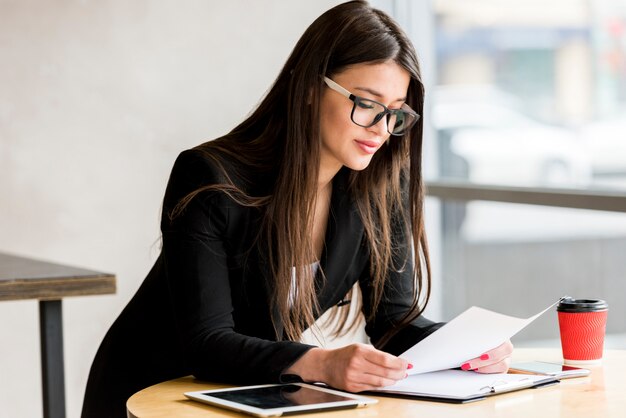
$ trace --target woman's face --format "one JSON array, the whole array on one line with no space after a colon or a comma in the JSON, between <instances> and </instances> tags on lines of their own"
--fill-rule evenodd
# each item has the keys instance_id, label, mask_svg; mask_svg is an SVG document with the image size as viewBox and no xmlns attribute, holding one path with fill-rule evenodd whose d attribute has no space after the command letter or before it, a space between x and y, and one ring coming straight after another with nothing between
<instances>
[{"instance_id":1,"label":"woman's face","mask_svg":"<svg viewBox=\"0 0 626 418\"><path fill-rule=\"evenodd\" d=\"M359 126L352 122L351 115L353 104L351 100L326 86L322 93L320 105L321 152L320 167L320 181L330 180L343 165L353 170L363 170L368 166L373 156L389 137L385 118L369 128ZM406 99L410 78L409 73L393 61L388 61L383 63L354 65L330 78L355 95L380 102L390 108L400 108Z\"/></svg>"}]
</instances>

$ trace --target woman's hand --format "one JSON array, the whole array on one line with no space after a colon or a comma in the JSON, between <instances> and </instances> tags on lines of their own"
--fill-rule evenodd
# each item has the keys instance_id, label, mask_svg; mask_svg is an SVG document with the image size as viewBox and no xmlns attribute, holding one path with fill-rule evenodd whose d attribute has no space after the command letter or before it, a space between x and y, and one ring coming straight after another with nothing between
<instances>
[{"instance_id":1,"label":"woman's hand","mask_svg":"<svg viewBox=\"0 0 626 418\"><path fill-rule=\"evenodd\" d=\"M374 389L393 384L407 376L408 361L376 349L372 345L360 344L352 344L338 349L328 349L314 348L310 350L289 368L286 373L299 375L304 381L323 382L335 388L353 392L357 392Z\"/></svg>"},{"instance_id":2,"label":"woman's hand","mask_svg":"<svg viewBox=\"0 0 626 418\"><path fill-rule=\"evenodd\" d=\"M513 344L509 340L495 348L485 353L479 357L466 362L460 367L464 370L470 370L481 373L505 373L509 370L511 356L513 351Z\"/></svg>"}]
</instances>

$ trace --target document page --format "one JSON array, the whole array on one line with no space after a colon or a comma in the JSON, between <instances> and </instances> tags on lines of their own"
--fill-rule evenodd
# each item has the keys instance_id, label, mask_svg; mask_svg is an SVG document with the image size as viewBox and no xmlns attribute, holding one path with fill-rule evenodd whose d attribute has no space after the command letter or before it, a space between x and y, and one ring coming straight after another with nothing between
<instances>
[{"instance_id":1,"label":"document page","mask_svg":"<svg viewBox=\"0 0 626 418\"><path fill-rule=\"evenodd\" d=\"M465 361L478 357L505 342L542 314L556 305L558 301L537 314L527 319L512 317L477 307L470 308L399 356L410 362L414 367L407 371L410 375L460 367Z\"/></svg>"}]
</instances>

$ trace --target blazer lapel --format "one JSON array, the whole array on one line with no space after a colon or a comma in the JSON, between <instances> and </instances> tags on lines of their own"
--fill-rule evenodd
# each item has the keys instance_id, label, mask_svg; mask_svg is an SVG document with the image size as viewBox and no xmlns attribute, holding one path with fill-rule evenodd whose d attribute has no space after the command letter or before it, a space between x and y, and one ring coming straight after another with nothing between
<instances>
[{"instance_id":1,"label":"blazer lapel","mask_svg":"<svg viewBox=\"0 0 626 418\"><path fill-rule=\"evenodd\" d=\"M334 179L328 222L325 239L325 246L323 251L320 265L325 277L325 281L319 271L316 278L316 285L319 290L319 303L323 309L328 303L332 303L335 299L343 297L353 284L353 280L347 280L350 273L354 274L354 269L362 263L357 262L358 255L364 253L360 250L362 245L364 228L359 215L348 188L349 170L344 167Z\"/></svg>"}]
</instances>

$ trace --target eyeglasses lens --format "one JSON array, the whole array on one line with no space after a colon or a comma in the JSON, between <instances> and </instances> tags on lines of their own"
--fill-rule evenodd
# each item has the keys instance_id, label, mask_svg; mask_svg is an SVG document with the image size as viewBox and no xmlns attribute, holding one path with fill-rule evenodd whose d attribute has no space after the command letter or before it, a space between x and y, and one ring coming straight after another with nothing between
<instances>
[{"instance_id":1,"label":"eyeglasses lens","mask_svg":"<svg viewBox=\"0 0 626 418\"><path fill-rule=\"evenodd\" d=\"M393 135L401 135L414 124L415 116L400 109L394 109L389 114L382 105L376 102L359 98L360 100L355 101L352 115L352 119L355 124L365 127L369 127L374 125L379 122L381 118L387 117L387 131Z\"/></svg>"},{"instance_id":2,"label":"eyeglasses lens","mask_svg":"<svg viewBox=\"0 0 626 418\"><path fill-rule=\"evenodd\" d=\"M396 111L390 115L388 123L388 128L389 132L395 135L401 135L409 128L414 124L413 119L415 119L413 115L403 111Z\"/></svg>"}]
</instances>

